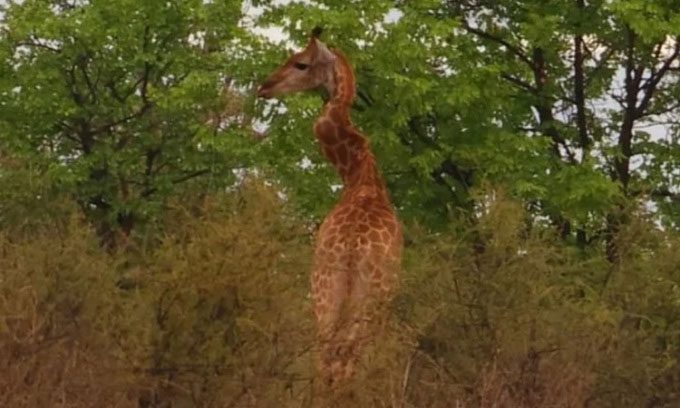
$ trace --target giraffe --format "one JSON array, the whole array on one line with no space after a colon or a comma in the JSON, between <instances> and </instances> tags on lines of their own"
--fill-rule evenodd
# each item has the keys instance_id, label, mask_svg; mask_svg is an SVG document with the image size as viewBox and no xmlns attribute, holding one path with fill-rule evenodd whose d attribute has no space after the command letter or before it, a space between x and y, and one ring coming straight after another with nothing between
<instances>
[{"instance_id":1,"label":"giraffe","mask_svg":"<svg viewBox=\"0 0 680 408\"><path fill-rule=\"evenodd\" d=\"M330 96L314 126L313 130L323 153L337 171L343 182L343 192L338 202L322 223L317 233L311 279L313 307L317 325L317 335L320 345L319 368L324 384L336 388L353 377L362 350L375 334L385 314L385 307L392 298L397 286L403 243L401 227L389 198L386 186L380 174L368 141L352 123L349 112L355 95L355 77L347 58L338 50L329 48L319 40L320 28L314 28L305 49L293 55L261 84L257 93L259 97L270 98L307 90L325 88Z\"/></svg>"}]
</instances>

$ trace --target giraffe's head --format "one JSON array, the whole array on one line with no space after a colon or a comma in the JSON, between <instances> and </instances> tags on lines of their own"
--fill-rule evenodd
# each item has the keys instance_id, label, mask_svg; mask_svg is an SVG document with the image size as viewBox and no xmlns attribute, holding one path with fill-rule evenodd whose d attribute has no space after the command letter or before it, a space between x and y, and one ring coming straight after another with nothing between
<instances>
[{"instance_id":1,"label":"giraffe's head","mask_svg":"<svg viewBox=\"0 0 680 408\"><path fill-rule=\"evenodd\" d=\"M330 90L333 85L333 72L336 55L322 42L318 38L322 30L317 27L312 32L308 43L305 49L293 55L281 66L272 73L259 87L257 93L259 97L268 98L312 89L324 86Z\"/></svg>"}]
</instances>

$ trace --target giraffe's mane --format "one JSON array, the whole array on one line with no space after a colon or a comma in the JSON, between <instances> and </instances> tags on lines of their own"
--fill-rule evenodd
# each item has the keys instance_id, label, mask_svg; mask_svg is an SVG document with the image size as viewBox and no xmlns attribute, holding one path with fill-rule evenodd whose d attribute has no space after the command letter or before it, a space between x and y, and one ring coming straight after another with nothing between
<instances>
[{"instance_id":1,"label":"giraffe's mane","mask_svg":"<svg viewBox=\"0 0 680 408\"><path fill-rule=\"evenodd\" d=\"M341 102L345 107L349 116L349 109L354 99L356 91L356 81L354 71L348 59L343 52L338 49L334 48L330 50L338 58L338 63L335 67L339 66L343 76L342 83L336 83L336 86L345 86L343 98Z\"/></svg>"}]
</instances>

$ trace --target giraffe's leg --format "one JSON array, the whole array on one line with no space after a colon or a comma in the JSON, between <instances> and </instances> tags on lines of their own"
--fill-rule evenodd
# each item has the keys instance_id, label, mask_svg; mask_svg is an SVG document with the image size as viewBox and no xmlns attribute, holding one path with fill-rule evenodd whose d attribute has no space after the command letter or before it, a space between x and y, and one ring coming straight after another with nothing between
<instances>
[{"instance_id":1,"label":"giraffe's leg","mask_svg":"<svg viewBox=\"0 0 680 408\"><path fill-rule=\"evenodd\" d=\"M315 270L312 286L320 345L320 369L326 384L334 387L346 382L354 376L359 359L364 348L372 339L375 331L383 320L384 309L389 300L392 286L386 278L390 273L394 273L392 266L382 257L374 255L368 250L348 263L348 267L327 264Z\"/></svg>"},{"instance_id":2,"label":"giraffe's leg","mask_svg":"<svg viewBox=\"0 0 680 408\"><path fill-rule=\"evenodd\" d=\"M337 356L338 342L338 333L342 331L342 323L343 307L346 302L348 293L347 288L347 271L337 268L323 267L316 267L312 275L312 290L314 309L317 325L317 334L320 348L319 369L325 384L330 386L337 382L338 374L338 360Z\"/></svg>"},{"instance_id":3,"label":"giraffe's leg","mask_svg":"<svg viewBox=\"0 0 680 408\"><path fill-rule=\"evenodd\" d=\"M389 266L384 262L377 262L365 257L358 260L354 273L356 277L352 282L347 299L341 310L342 314L333 341L335 357L335 376L338 381L345 382L353 377L357 368L356 366L364 349L373 339L376 331L380 326L383 320L384 309L389 299L389 291L385 291L383 275L388 272Z\"/></svg>"}]
</instances>

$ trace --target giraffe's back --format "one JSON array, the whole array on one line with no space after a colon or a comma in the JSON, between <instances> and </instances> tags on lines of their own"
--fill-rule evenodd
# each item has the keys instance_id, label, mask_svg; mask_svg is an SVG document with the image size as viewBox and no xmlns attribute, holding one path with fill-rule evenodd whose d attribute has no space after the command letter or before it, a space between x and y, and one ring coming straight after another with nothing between
<instances>
[{"instance_id":1,"label":"giraffe's back","mask_svg":"<svg viewBox=\"0 0 680 408\"><path fill-rule=\"evenodd\" d=\"M326 218L318 233L315 254L315 274L332 274L345 280L345 293L338 287L336 296L348 296L357 291L375 295L383 294L388 296L396 286L402 247L402 236L401 227L389 202L376 195L358 195L352 200L342 200Z\"/></svg>"}]
</instances>

